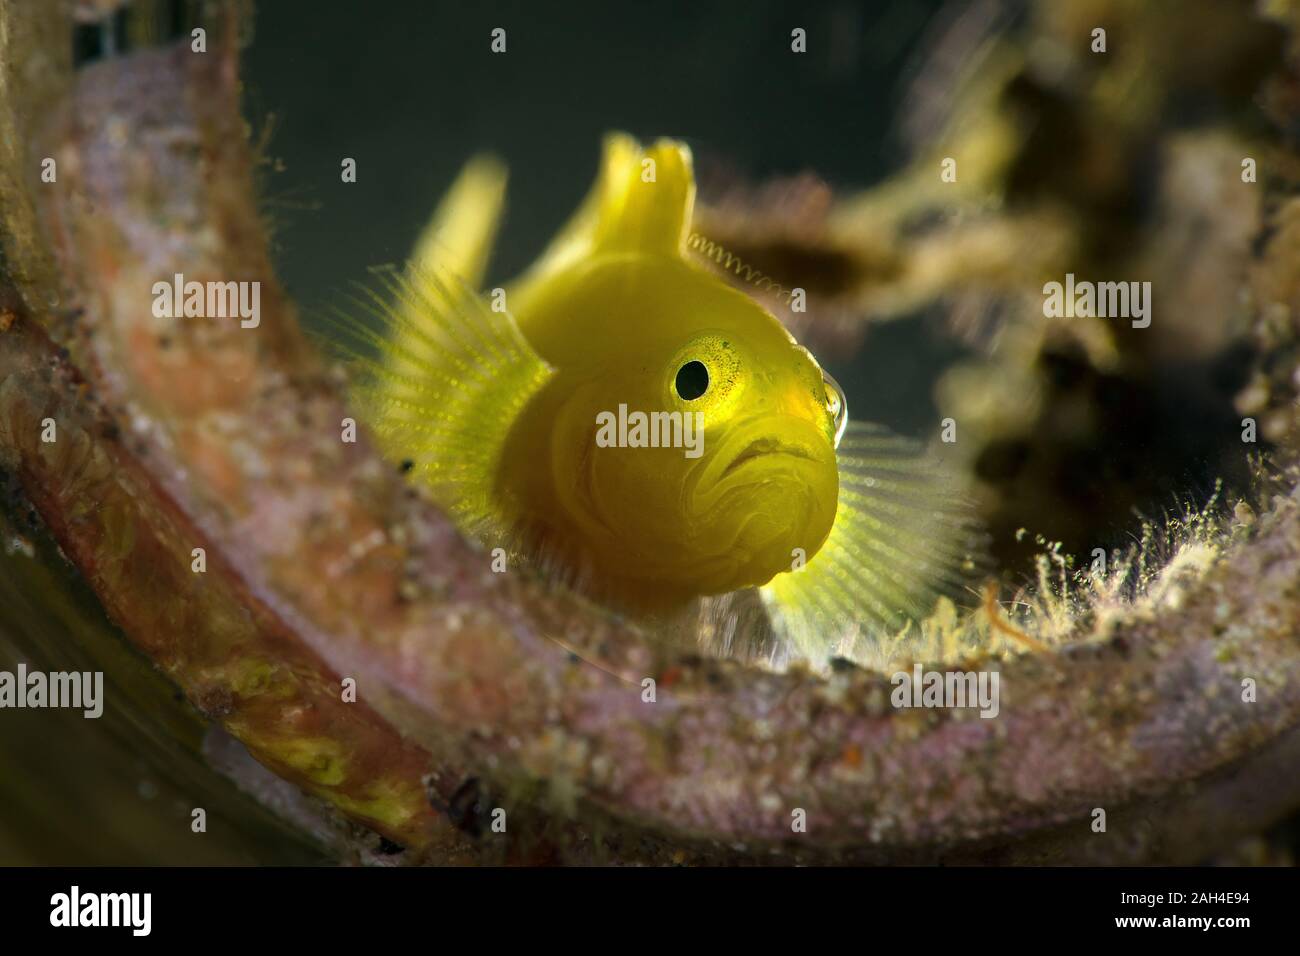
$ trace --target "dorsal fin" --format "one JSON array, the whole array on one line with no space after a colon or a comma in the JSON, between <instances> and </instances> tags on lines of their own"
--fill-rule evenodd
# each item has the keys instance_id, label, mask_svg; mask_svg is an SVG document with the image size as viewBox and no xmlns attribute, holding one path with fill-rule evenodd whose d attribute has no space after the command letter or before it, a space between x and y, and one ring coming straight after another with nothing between
<instances>
[{"instance_id":1,"label":"dorsal fin","mask_svg":"<svg viewBox=\"0 0 1300 956\"><path fill-rule=\"evenodd\" d=\"M408 267L409 271L453 276L473 290L480 289L498 229L504 205L507 174L506 165L491 155L479 155L467 162L443 198L418 239Z\"/></svg>"},{"instance_id":2,"label":"dorsal fin","mask_svg":"<svg viewBox=\"0 0 1300 956\"><path fill-rule=\"evenodd\" d=\"M682 142L663 138L646 148L628 134L614 133L605 137L600 168L596 182L580 207L522 281L529 282L589 256L605 251L621 251L672 256L681 256L691 223L695 192L691 150Z\"/></svg>"},{"instance_id":3,"label":"dorsal fin","mask_svg":"<svg viewBox=\"0 0 1300 956\"><path fill-rule=\"evenodd\" d=\"M599 198L592 239L594 247L674 256L680 254L689 229L695 194L692 160L689 148L679 141L661 139L648 149L642 149L634 139L622 133L606 137L600 176L595 188Z\"/></svg>"}]
</instances>

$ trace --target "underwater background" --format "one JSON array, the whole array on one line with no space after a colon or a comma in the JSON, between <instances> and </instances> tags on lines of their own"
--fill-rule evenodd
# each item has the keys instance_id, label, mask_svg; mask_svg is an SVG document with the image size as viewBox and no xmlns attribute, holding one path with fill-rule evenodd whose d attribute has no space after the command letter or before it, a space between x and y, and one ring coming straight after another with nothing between
<instances>
[{"instance_id":1,"label":"underwater background","mask_svg":"<svg viewBox=\"0 0 1300 956\"><path fill-rule=\"evenodd\" d=\"M470 155L487 150L509 166L507 209L488 276L489 287L519 275L572 213L595 179L603 134L621 129L645 141L667 135L692 145L702 185L740 177L754 182L811 171L835 187L862 188L905 161L908 144L897 111L923 63L922 52L946 22L933 22L943 4L931 1L612 4L584 0L556 4L401 1L368 9L362 26L350 4L312 5L309 16L294 2L267 4L258 9L255 38L245 60L250 119L272 123L268 151L281 165L266 177L267 208L274 222L280 276L308 316L349 280L366 281L368 265L404 261L436 203ZM852 355L817 354L847 390L851 410L905 433L920 434L935 427L933 376L961 350L947 337L928 334L920 323L897 322L874 329L871 344ZM466 37L485 37L502 24L508 28L508 55L492 57ZM819 38L803 56L788 53L794 25ZM337 165L344 154L358 159L357 183L340 184Z\"/></svg>"},{"instance_id":2,"label":"underwater background","mask_svg":"<svg viewBox=\"0 0 1300 956\"><path fill-rule=\"evenodd\" d=\"M510 167L507 208L487 284L512 278L533 259L590 188L606 131L682 138L693 148L705 199L735 186L811 172L844 196L885 180L913 158L927 65L965 17L990 37L1024 26L1029 6L1016 3L948 3L937 0L614 4L600 0L566 0L564 4L402 1L374 4L275 0L259 4L242 62L246 119L262 154L261 197L279 277L315 332L332 297L376 265L404 260L438 199L469 156L490 150ZM34 670L105 670L108 697L132 701L92 722L62 711L0 713L0 864L305 864L338 859L330 837L284 821L283 793L240 762L218 771L225 745L145 658L129 646L13 495L5 495L0 522L0 668L22 659ZM1013 582L1033 574L1034 535L1070 539L1077 516L1097 516L1097 542L1107 548L1131 541L1141 518L1205 502L1223 476L1231 489L1248 484L1238 448L1205 436L1211 423L1235 423L1232 398L1245 385L1248 358L1227 333L1207 354L1160 364L1149 391L1124 391L1066 348L1043 363L1056 388L1109 397L1111 444L1090 444L1025 479L1049 477L1056 500L1071 502L1055 514L1051 496L1026 504L1029 542L1012 541L1017 516L995 518L996 550ZM948 328L952 302L941 297L866 327L860 339L832 339L813 350L846 390L851 414L923 439L934 437L941 414L936 386L946 369L981 355L980 343ZM1194 88L1166 114L1175 126L1243 109L1250 99L1226 82L1227 93ZM1298 835L1294 818L1241 852L1213 860L1291 862ZM1111 502L1073 485L1082 468L1125 468ZM993 481L1031 451L1006 441L980 459ZM1120 201L1134 216L1150 214L1160 185L1153 173L1132 186L1151 206ZM509 56L487 56L487 36L496 25L508 29ZM1082 153L1078 140L1061 133L1046 148L1067 160ZM790 30L799 25L815 38L805 56L790 56ZM1131 429L1135 406L1151 410L1158 438ZM208 810L208 834L190 834L189 813L197 805ZM339 160L357 158L357 183L340 184ZM1030 196L1039 186L1023 173L1013 187ZM1120 214L1115 236L1135 229Z\"/></svg>"},{"instance_id":3,"label":"underwater background","mask_svg":"<svg viewBox=\"0 0 1300 956\"><path fill-rule=\"evenodd\" d=\"M563 4L430 2L414 0L369 4L277 0L259 4L243 62L247 116L254 139L269 130L262 195L280 277L308 320L350 281L365 281L371 265L404 260L438 198L471 154L494 151L510 165L508 209L488 278L511 277L528 264L589 188L607 130L684 138L702 166L730 164L754 179L812 169L833 182L867 185L905 156L893 115L937 3L902 0L880 3L609 4L600 0L572 0ZM0 727L0 864L316 863L330 857L206 764L200 753L206 724L104 618L95 597L72 578L50 546L6 513L6 525L20 527L21 546L10 535L0 562L0 658L43 670L105 669L107 697L130 697L136 708L109 707L97 721L66 711L5 711ZM915 322L882 327L878 345L845 362L825 357L858 407L901 430L919 433L935 421L930 385L953 347ZM801 58L787 58L790 23L836 39ZM509 56L490 57L464 37L486 37L497 24L508 27ZM188 831L190 807L208 809L209 834L199 838ZM358 158L357 183L339 183L339 157Z\"/></svg>"}]
</instances>

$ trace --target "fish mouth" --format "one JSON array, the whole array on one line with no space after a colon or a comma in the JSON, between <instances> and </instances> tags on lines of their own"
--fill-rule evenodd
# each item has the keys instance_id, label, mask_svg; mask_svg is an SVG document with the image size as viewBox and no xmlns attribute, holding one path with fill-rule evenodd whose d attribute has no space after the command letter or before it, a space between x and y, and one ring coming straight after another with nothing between
<instances>
[{"instance_id":1,"label":"fish mouth","mask_svg":"<svg viewBox=\"0 0 1300 956\"><path fill-rule=\"evenodd\" d=\"M725 490L735 490L748 483L746 479L762 479L762 469L750 467L758 463L774 463L782 458L794 469L821 466L834 467L834 452L822 436L803 420L782 416L751 423L729 436L707 461L695 483L696 492L712 499Z\"/></svg>"},{"instance_id":2,"label":"fish mouth","mask_svg":"<svg viewBox=\"0 0 1300 956\"><path fill-rule=\"evenodd\" d=\"M836 508L838 491L834 449L826 434L804 419L789 415L768 415L745 422L714 447L713 460L688 493L687 505L699 555L718 564L720 577L736 588L766 582L779 571L789 570L792 548L814 542L819 547L830 527Z\"/></svg>"},{"instance_id":3,"label":"fish mouth","mask_svg":"<svg viewBox=\"0 0 1300 956\"><path fill-rule=\"evenodd\" d=\"M760 459L778 455L815 462L819 459L805 446L774 436L763 436L752 441L741 449L725 466L716 481L722 482L746 465Z\"/></svg>"}]
</instances>

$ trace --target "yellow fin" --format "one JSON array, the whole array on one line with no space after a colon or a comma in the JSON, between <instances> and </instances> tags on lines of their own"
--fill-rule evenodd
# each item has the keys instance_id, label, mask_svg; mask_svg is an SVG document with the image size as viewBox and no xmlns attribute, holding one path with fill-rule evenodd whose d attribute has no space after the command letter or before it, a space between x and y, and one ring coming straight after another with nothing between
<instances>
[{"instance_id":1,"label":"yellow fin","mask_svg":"<svg viewBox=\"0 0 1300 956\"><path fill-rule=\"evenodd\" d=\"M552 273L601 252L633 252L680 257L690 228L696 190L690 148L680 141L660 139L647 149L628 134L614 133L605 137L600 168L595 184L579 208L510 295L527 296L529 285L543 280Z\"/></svg>"},{"instance_id":2,"label":"yellow fin","mask_svg":"<svg viewBox=\"0 0 1300 956\"><path fill-rule=\"evenodd\" d=\"M424 269L411 264L403 273L390 268L377 270L379 289L364 286L352 300L353 311L336 309L334 323L344 338L345 355L360 372L355 390L361 413L385 455L395 462L408 463L412 477L429 487L435 500L465 531L487 541L509 531L493 497L497 474L507 436L518 415L553 373L526 341L509 312L492 310L473 290L441 269ZM378 330L358 317L359 312L379 322Z\"/></svg>"},{"instance_id":3,"label":"yellow fin","mask_svg":"<svg viewBox=\"0 0 1300 956\"><path fill-rule=\"evenodd\" d=\"M779 634L802 656L819 663L832 656L852 656L853 648L871 645L930 615L939 597L959 594L981 562L979 530L972 511L942 467L917 443L875 425L850 423L837 451L840 486L836 519L826 543L801 570L781 573L760 590Z\"/></svg>"},{"instance_id":4,"label":"yellow fin","mask_svg":"<svg viewBox=\"0 0 1300 956\"><path fill-rule=\"evenodd\" d=\"M468 161L442 200L417 240L411 260L410 269L456 276L469 287L476 289L481 287L502 215L508 174L505 165L493 156L481 155Z\"/></svg>"}]
</instances>

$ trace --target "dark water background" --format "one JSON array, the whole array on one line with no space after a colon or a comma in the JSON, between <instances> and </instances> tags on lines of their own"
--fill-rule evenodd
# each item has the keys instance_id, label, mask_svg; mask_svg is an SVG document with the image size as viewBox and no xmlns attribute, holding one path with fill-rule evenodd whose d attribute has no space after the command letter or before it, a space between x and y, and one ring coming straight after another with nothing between
<instances>
[{"instance_id":1,"label":"dark water background","mask_svg":"<svg viewBox=\"0 0 1300 956\"><path fill-rule=\"evenodd\" d=\"M509 210L490 277L504 280L527 265L585 194L596 171L601 137L610 130L685 138L701 163L722 160L754 180L811 170L845 190L867 186L902 165L906 154L896 128L897 108L938 3L901 0L874 2L539 3L266 0L259 4L254 40L245 57L247 115L255 138L275 118L268 151L278 170L266 175L264 205L273 223L279 273L309 316L372 264L401 260L463 161L478 150L496 151L510 166ZM104 670L107 705L100 721L53 710L0 712L0 864L138 864L305 863L328 859L322 849L278 821L198 756L206 724L108 622L94 597L20 515L0 514L0 668L24 660L32 670ZM955 351L917 319L875 330L857 357L819 355L845 386L855 413L916 434L933 428L932 378ZM505 27L509 52L490 54L490 30ZM357 158L358 182L340 183L340 160ZM790 53L790 30L807 30L808 53ZM208 833L191 833L190 810L207 810Z\"/></svg>"},{"instance_id":2,"label":"dark water background","mask_svg":"<svg viewBox=\"0 0 1300 956\"><path fill-rule=\"evenodd\" d=\"M902 99L920 69L930 40L960 5L939 0L717 0L710 2L407 0L261 0L244 65L246 111L254 139L270 128L263 205L273 227L276 268L309 319L372 265L404 260L431 211L466 159L481 150L498 153L511 169L508 210L488 280L495 285L525 268L590 188L606 131L683 138L694 148L698 167L727 163L752 181L811 171L845 193L870 186L902 167L909 156L900 129ZM329 859L322 849L274 818L198 757L206 724L115 630L85 586L74 582L48 544L37 540L35 555L0 546L0 669L22 659L37 670L104 670L109 705L99 722L60 712L0 712L0 863L309 863ZM913 435L932 434L937 417L932 397L934 378L961 350L920 315L872 327L864 347L854 355L817 353L846 389L853 414ZM209 833L189 833L190 809L208 810ZM344 156L358 161L358 182L343 184L338 173ZM789 35L796 26L807 30L808 53L792 54ZM0 540L29 532L0 512ZM490 31L507 30L507 54L490 53Z\"/></svg>"},{"instance_id":3,"label":"dark water background","mask_svg":"<svg viewBox=\"0 0 1300 956\"><path fill-rule=\"evenodd\" d=\"M246 65L249 113L257 131L273 116L269 153L284 166L267 179L268 210L275 222L280 275L309 315L352 279L365 279L367 266L406 258L421 227L465 160L478 150L496 152L510 167L508 208L489 279L504 281L526 267L586 194L596 172L603 133L621 129L647 139L666 134L691 143L700 167L722 162L752 180L811 171L843 191L867 187L901 166L907 157L896 112L942 5L934 0L687 2L465 2L311 3L262 3ZM817 355L846 388L853 413L913 434L931 432L937 419L931 396L934 375L958 352L955 345L929 333L927 323L906 320L877 326L857 355ZM496 26L507 30L507 53L490 52L490 33ZM341 158L357 159L357 183L340 182ZM791 30L807 31L807 53L791 53Z\"/></svg>"}]
</instances>

